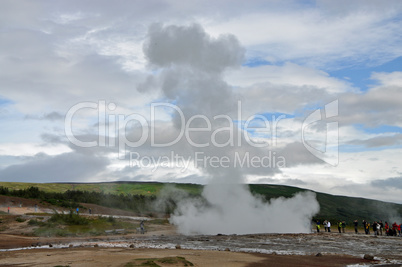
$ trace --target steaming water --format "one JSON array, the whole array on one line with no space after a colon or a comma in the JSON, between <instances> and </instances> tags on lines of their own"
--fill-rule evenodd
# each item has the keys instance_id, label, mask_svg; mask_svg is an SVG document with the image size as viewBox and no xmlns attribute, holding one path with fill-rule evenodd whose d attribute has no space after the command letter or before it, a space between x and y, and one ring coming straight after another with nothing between
<instances>
[{"instance_id":1,"label":"steaming water","mask_svg":"<svg viewBox=\"0 0 402 267\"><path fill-rule=\"evenodd\" d=\"M252 195L248 189L243 185L235 184L217 185L206 185L202 196L209 202L209 206L198 200L190 200L186 199L179 201L178 206L175 212L171 217L170 222L177 225L179 232L183 234L239 234L262 233L310 233L310 224L312 216L319 211L319 205L313 192L305 192L297 194L292 198L287 199L283 198L273 199L267 204L261 199Z\"/></svg>"}]
</instances>

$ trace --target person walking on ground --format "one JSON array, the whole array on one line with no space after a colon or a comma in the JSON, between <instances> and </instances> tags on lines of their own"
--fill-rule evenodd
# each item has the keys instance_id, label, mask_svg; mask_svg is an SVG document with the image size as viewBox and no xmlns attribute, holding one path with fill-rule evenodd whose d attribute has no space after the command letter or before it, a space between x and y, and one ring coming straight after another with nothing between
<instances>
[{"instance_id":1,"label":"person walking on ground","mask_svg":"<svg viewBox=\"0 0 402 267\"><path fill-rule=\"evenodd\" d=\"M342 232L345 233L346 223L345 221L342 221L341 228L342 226Z\"/></svg>"},{"instance_id":2,"label":"person walking on ground","mask_svg":"<svg viewBox=\"0 0 402 267\"><path fill-rule=\"evenodd\" d=\"M358 222L356 219L354 222L355 234L358 234Z\"/></svg>"},{"instance_id":3,"label":"person walking on ground","mask_svg":"<svg viewBox=\"0 0 402 267\"><path fill-rule=\"evenodd\" d=\"M144 221L143 219L140 223L141 234L144 234L145 232Z\"/></svg>"},{"instance_id":4,"label":"person walking on ground","mask_svg":"<svg viewBox=\"0 0 402 267\"><path fill-rule=\"evenodd\" d=\"M330 221L327 221L327 226L328 232L331 232L331 228L330 230L331 225Z\"/></svg>"},{"instance_id":5,"label":"person walking on ground","mask_svg":"<svg viewBox=\"0 0 402 267\"><path fill-rule=\"evenodd\" d=\"M338 232L341 233L342 222L340 220L338 223Z\"/></svg>"}]
</instances>

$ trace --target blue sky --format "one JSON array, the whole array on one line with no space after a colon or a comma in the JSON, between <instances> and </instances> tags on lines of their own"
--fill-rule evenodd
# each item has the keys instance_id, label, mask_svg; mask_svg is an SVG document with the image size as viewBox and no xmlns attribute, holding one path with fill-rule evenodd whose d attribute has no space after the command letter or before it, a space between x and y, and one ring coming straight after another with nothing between
<instances>
[{"instance_id":1,"label":"blue sky","mask_svg":"<svg viewBox=\"0 0 402 267\"><path fill-rule=\"evenodd\" d=\"M398 57L394 59L386 62L380 65L372 65L369 63L363 62L352 66L348 66L349 61L345 62L345 66L335 70L322 68L322 70L326 72L331 76L349 82L354 86L358 88L364 93L376 84L375 80L370 79L373 72L387 72L402 71L402 57ZM275 65L263 58L249 58L242 66L253 68L266 65Z\"/></svg>"},{"instance_id":2,"label":"blue sky","mask_svg":"<svg viewBox=\"0 0 402 267\"><path fill-rule=\"evenodd\" d=\"M402 133L402 127L395 126L389 125L382 125L378 127L374 128L368 128L361 125L356 125L355 127L358 129L363 131L367 133L377 134L384 133Z\"/></svg>"},{"instance_id":3,"label":"blue sky","mask_svg":"<svg viewBox=\"0 0 402 267\"><path fill-rule=\"evenodd\" d=\"M402 71L402 57L398 57L383 64L376 66L372 66L365 64L342 69L341 70L329 71L328 73L332 76L336 77L340 79L344 79L350 82L355 86L359 88L363 92L368 90L375 85L376 85L376 81L371 79L371 74L374 72L389 72Z\"/></svg>"}]
</instances>

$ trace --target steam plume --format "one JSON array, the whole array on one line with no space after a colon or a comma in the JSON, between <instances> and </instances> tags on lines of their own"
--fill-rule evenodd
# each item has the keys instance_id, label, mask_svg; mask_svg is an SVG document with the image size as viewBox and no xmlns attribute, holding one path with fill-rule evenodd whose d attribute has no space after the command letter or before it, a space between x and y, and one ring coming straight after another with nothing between
<instances>
[{"instance_id":1,"label":"steam plume","mask_svg":"<svg viewBox=\"0 0 402 267\"><path fill-rule=\"evenodd\" d=\"M228 115L235 113L235 107L239 98L222 78L224 71L239 66L244 57L244 50L234 35L222 35L217 38L210 37L199 25L183 26L163 26L159 24L153 24L149 29L148 38L144 45L144 52L151 66L162 68L158 76L150 78L137 89L142 92L158 87L167 99L174 102L183 112L186 119L194 115L200 115L210 119L212 129L209 133L203 132L196 132L192 139L202 143L208 139L213 131L225 126L222 121L214 120L214 116L223 114ZM203 200L183 197L178 203L177 209L171 217L171 222L178 226L179 231L184 234L199 234L234 233L241 234L263 232L310 232L310 219L320 209L314 194L309 192L298 194L290 199L279 198L266 203L259 198L252 195L244 184L243 168L232 166L228 168L218 168L207 165L200 167L205 175L211 177L211 183L206 186L202 194ZM268 151L242 142L241 147L225 146L219 147L213 146L199 147L187 145L183 150L190 149L193 153L200 152L208 156L226 157L233 161L234 152L243 153L248 153L259 156L266 155ZM266 175L280 171L274 166L270 168L247 168L248 172L262 172ZM227 132L220 132L219 138L224 141L230 138ZM180 121L173 116L172 125L177 128L181 128ZM206 127L196 121L193 121L192 127ZM241 134L241 130L237 129L234 134Z\"/></svg>"}]
</instances>

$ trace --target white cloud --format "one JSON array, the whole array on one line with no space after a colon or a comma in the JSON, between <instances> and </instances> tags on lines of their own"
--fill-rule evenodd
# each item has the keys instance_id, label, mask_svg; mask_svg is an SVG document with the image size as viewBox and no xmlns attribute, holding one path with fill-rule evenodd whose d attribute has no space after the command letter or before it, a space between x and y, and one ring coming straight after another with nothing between
<instances>
[{"instance_id":1,"label":"white cloud","mask_svg":"<svg viewBox=\"0 0 402 267\"><path fill-rule=\"evenodd\" d=\"M314 2L286 1L254 1L250 4L243 1L193 2L155 0L137 3L100 1L95 5L80 1L46 3L5 1L0 12L0 69L0 100L1 137L0 154L5 160L0 173L13 176L33 174L33 178L50 182L58 170L66 170L64 165L87 162L100 171L93 171L80 164L76 172L65 172L81 179L117 180L123 179L206 182L212 174L240 176L245 175L252 181L281 181L288 184L301 185L327 192L369 197L371 193L381 199L395 200L401 193L395 189L375 193L369 181L400 177L399 156L400 133L368 133L355 127L402 126L401 94L402 74L396 67L394 72L377 70L370 76L374 83L368 91L358 92L353 84L330 76L330 70L347 68L370 68L401 56L401 23L402 5L400 1L318 1ZM127 168L127 163L116 160L117 147L78 148L66 142L63 118L70 107L82 101L97 102L101 100L115 103L117 108L106 115L139 113L150 121L150 103L157 101L174 103L185 111L188 117L195 114L208 115L227 114L236 120L237 99L242 101L243 120L255 114L284 113L297 116L280 121L276 151L287 157L289 167L276 169L246 168L229 172L192 168L182 174L177 168L161 169L157 172ZM305 116L337 98L339 102L340 141L342 145L359 146L359 151L341 152L339 167L331 168L314 158L301 145L301 126ZM97 112L79 111L74 120L75 133L84 140L96 140L98 129ZM158 117L158 141L165 141L177 134L177 117L167 112ZM143 155L155 156L166 155L172 150L187 156L195 152L184 140L172 148L153 150L148 143L137 150ZM225 151L205 149L208 155L223 155L238 151L243 154L248 151L257 156L267 155L265 150L246 147L233 147ZM310 130L318 139L325 134L325 121ZM274 65L249 68L240 65L266 60ZM138 137L138 129L130 125L127 130L129 137ZM38 170L56 163L59 168L51 168L47 176ZM209 136L200 134L197 141L202 141ZM260 142L267 136L254 134ZM148 34L148 26L155 22L154 26ZM214 127L223 126L217 122Z\"/></svg>"},{"instance_id":2,"label":"white cloud","mask_svg":"<svg viewBox=\"0 0 402 267\"><path fill-rule=\"evenodd\" d=\"M8 166L0 170L0 180L5 180L15 182L46 182L50 180L54 182L80 182L93 179L99 173L104 170L108 163L107 158L97 157L88 157L84 155L72 152L70 153L65 153L54 156L50 156L45 154L39 154L32 157L22 163Z\"/></svg>"},{"instance_id":3,"label":"white cloud","mask_svg":"<svg viewBox=\"0 0 402 267\"><path fill-rule=\"evenodd\" d=\"M396 86L401 87L402 85L402 72L400 71L395 71L390 73L380 72L376 72L372 73L371 79L376 80L377 80L379 84L378 86L384 86L382 87L389 86Z\"/></svg>"},{"instance_id":4,"label":"white cloud","mask_svg":"<svg viewBox=\"0 0 402 267\"><path fill-rule=\"evenodd\" d=\"M313 68L302 66L289 62L281 66L272 65L268 66L251 67L243 67L240 69L228 72L226 74L227 81L231 84L237 86L251 86L256 84L267 83L278 86L316 87L314 88L321 89L329 93L338 93L348 91L354 91L355 89L348 83L332 77L327 73Z\"/></svg>"},{"instance_id":5,"label":"white cloud","mask_svg":"<svg viewBox=\"0 0 402 267\"><path fill-rule=\"evenodd\" d=\"M374 8L366 8L362 7L347 9L354 4L344 3L344 7L349 12L333 12L333 6L327 6L320 8L309 6L303 9L260 10L225 20L221 22L212 21L206 27L209 32L217 34L225 32L230 32L236 35L243 44L249 47L249 55L260 57L273 62L290 60L304 62L305 65L338 68L341 63L353 65L357 63L380 64L399 56L402 50L398 44L401 40L399 35L394 34L401 26L402 22L398 18L402 9L401 5L395 2L383 13ZM364 5L361 1L359 5Z\"/></svg>"},{"instance_id":6,"label":"white cloud","mask_svg":"<svg viewBox=\"0 0 402 267\"><path fill-rule=\"evenodd\" d=\"M272 182L277 181L276 183L286 182L286 184L294 186L299 186L331 194L380 199L388 201L401 202L400 198L398 194L391 194L396 190L390 190L381 186L374 186L370 183L376 183L376 181L399 176L402 170L398 163L401 149L386 149L388 150L341 153L339 165L334 167L325 164L321 165L316 165L312 168L311 166L301 165L289 168L285 168L281 169L281 173L276 174ZM259 177L249 178L249 182L259 182ZM303 181L305 184L301 185L299 180ZM402 192L399 189L395 191Z\"/></svg>"},{"instance_id":7,"label":"white cloud","mask_svg":"<svg viewBox=\"0 0 402 267\"><path fill-rule=\"evenodd\" d=\"M40 153L44 153L48 155L58 155L64 153L70 152L72 151L68 146L64 145L58 145L46 146L40 145L33 143L0 143L0 156L33 156Z\"/></svg>"},{"instance_id":8,"label":"white cloud","mask_svg":"<svg viewBox=\"0 0 402 267\"><path fill-rule=\"evenodd\" d=\"M400 74L399 72L395 72L388 75L384 74L375 74L371 77L379 79L379 84L371 88L369 91L361 93L346 93L339 96L339 100L340 106L339 110L340 114L340 120L342 123L353 124L359 123L371 127L375 127L383 125L391 125L402 126L402 116L401 118L402 107L399 100L402 98L402 84L398 81ZM390 76L390 80L386 79Z\"/></svg>"}]
</instances>

